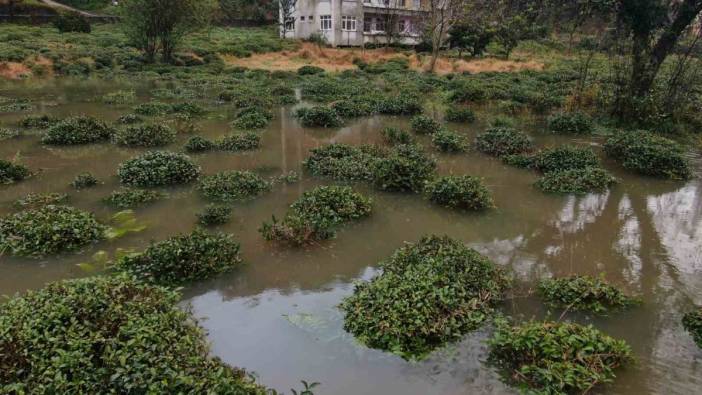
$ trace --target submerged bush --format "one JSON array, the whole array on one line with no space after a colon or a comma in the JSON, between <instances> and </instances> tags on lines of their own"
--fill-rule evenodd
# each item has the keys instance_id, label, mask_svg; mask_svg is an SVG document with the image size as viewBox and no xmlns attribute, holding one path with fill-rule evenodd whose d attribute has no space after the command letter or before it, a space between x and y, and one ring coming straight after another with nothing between
<instances>
[{"instance_id":1,"label":"submerged bush","mask_svg":"<svg viewBox=\"0 0 702 395\"><path fill-rule=\"evenodd\" d=\"M380 114L391 115L412 115L422 113L422 105L419 99L412 95L402 94L397 96L381 98L377 105L377 109Z\"/></svg>"},{"instance_id":2,"label":"submerged bush","mask_svg":"<svg viewBox=\"0 0 702 395\"><path fill-rule=\"evenodd\" d=\"M140 189L127 188L112 192L109 196L103 199L105 203L114 207L124 209L142 206L155 202L164 198L168 195L162 192Z\"/></svg>"},{"instance_id":3,"label":"submerged bush","mask_svg":"<svg viewBox=\"0 0 702 395\"><path fill-rule=\"evenodd\" d=\"M248 107L239 112L236 118L232 123L232 127L239 129L260 129L266 127L273 117L269 111L261 107Z\"/></svg>"},{"instance_id":4,"label":"submerged bush","mask_svg":"<svg viewBox=\"0 0 702 395\"><path fill-rule=\"evenodd\" d=\"M581 195L593 192L601 192L606 191L609 187L618 181L604 169L597 167L587 167L582 169L573 169L548 172L536 182L536 186L544 192Z\"/></svg>"},{"instance_id":5,"label":"submerged bush","mask_svg":"<svg viewBox=\"0 0 702 395\"><path fill-rule=\"evenodd\" d=\"M256 174L250 171L227 171L203 177L197 189L207 198L218 201L226 202L249 199L260 195L268 191L271 187L269 183Z\"/></svg>"},{"instance_id":6,"label":"submerged bush","mask_svg":"<svg viewBox=\"0 0 702 395\"><path fill-rule=\"evenodd\" d=\"M21 181L31 176L30 170L25 166L20 164L16 164L11 162L0 159L0 184L10 184Z\"/></svg>"},{"instance_id":7,"label":"submerged bush","mask_svg":"<svg viewBox=\"0 0 702 395\"><path fill-rule=\"evenodd\" d=\"M181 235L150 245L143 253L124 257L117 262L116 270L126 272L143 281L172 286L182 285L195 281L210 278L217 274L230 270L241 263L240 252L240 245L228 235L210 235L201 230L197 229L189 235Z\"/></svg>"},{"instance_id":8,"label":"submerged bush","mask_svg":"<svg viewBox=\"0 0 702 395\"><path fill-rule=\"evenodd\" d=\"M353 191L350 187L330 186L322 186L306 192L295 202L291 206L283 220L279 222L273 217L272 223L264 223L260 230L265 239L282 241L297 245L307 244L336 237L336 227L347 222L365 217L371 214L372 200Z\"/></svg>"},{"instance_id":9,"label":"submerged bush","mask_svg":"<svg viewBox=\"0 0 702 395\"><path fill-rule=\"evenodd\" d=\"M121 182L126 185L141 187L152 187L185 184L195 180L199 175L200 169L187 155L164 151L152 151L143 154L137 157L126 161L119 166L118 173Z\"/></svg>"},{"instance_id":10,"label":"submerged bush","mask_svg":"<svg viewBox=\"0 0 702 395\"><path fill-rule=\"evenodd\" d=\"M394 145L399 144L410 144L414 143L414 139L407 131L395 128L389 127L384 128L380 131L384 141L388 144Z\"/></svg>"},{"instance_id":11,"label":"submerged bush","mask_svg":"<svg viewBox=\"0 0 702 395\"><path fill-rule=\"evenodd\" d=\"M445 120L449 122L465 123L469 123L475 121L476 117L474 112L470 108L464 107L450 106L446 111L445 116Z\"/></svg>"},{"instance_id":12,"label":"submerged bush","mask_svg":"<svg viewBox=\"0 0 702 395\"><path fill-rule=\"evenodd\" d=\"M499 157L523 153L531 151L533 147L532 141L526 134L510 128L499 127L492 128L477 136L475 143L476 149L486 154Z\"/></svg>"},{"instance_id":13,"label":"submerged bush","mask_svg":"<svg viewBox=\"0 0 702 395\"><path fill-rule=\"evenodd\" d=\"M635 132L620 132L606 141L604 147L606 154L619 162L627 169L645 175L678 180L686 180L693 176L689 162L684 155L684 149L678 144L671 140L643 131Z\"/></svg>"},{"instance_id":14,"label":"submerged bush","mask_svg":"<svg viewBox=\"0 0 702 395\"><path fill-rule=\"evenodd\" d=\"M356 147L344 144L335 143L323 147L312 149L308 158L303 161L303 167L309 171L313 175L321 177L328 177L336 180L353 181L372 180L372 168L374 163L378 161L381 154L378 149L372 146L366 146Z\"/></svg>"},{"instance_id":15,"label":"submerged bush","mask_svg":"<svg viewBox=\"0 0 702 395\"><path fill-rule=\"evenodd\" d=\"M412 131L418 134L433 134L441 129L441 125L439 122L428 116L422 115L417 115L410 120Z\"/></svg>"},{"instance_id":16,"label":"submerged bush","mask_svg":"<svg viewBox=\"0 0 702 395\"><path fill-rule=\"evenodd\" d=\"M221 205L216 205L212 204L206 206L202 212L197 214L198 222L201 225L208 226L221 225L226 223L230 220L232 213L232 208L227 206Z\"/></svg>"},{"instance_id":17,"label":"submerged bush","mask_svg":"<svg viewBox=\"0 0 702 395\"><path fill-rule=\"evenodd\" d=\"M13 255L37 257L76 250L86 245L103 239L106 227L98 223L92 214L67 206L49 205L41 208L26 210L9 216L0 220L0 250Z\"/></svg>"},{"instance_id":18,"label":"submerged bush","mask_svg":"<svg viewBox=\"0 0 702 395\"><path fill-rule=\"evenodd\" d=\"M565 308L569 310L578 310L589 311L598 314L606 314L612 311L628 308L639 303L638 299L626 295L620 290L606 282L603 278L595 278L587 276L573 276L564 278L543 280L539 282L538 291L550 306Z\"/></svg>"},{"instance_id":19,"label":"submerged bush","mask_svg":"<svg viewBox=\"0 0 702 395\"><path fill-rule=\"evenodd\" d=\"M386 261L379 263L382 273L371 280L357 285L352 296L345 299L339 308L345 313L344 328L367 346L392 352L408 359L413 358L420 359L433 350L447 343L459 340L463 335L480 327L491 314L496 303L500 300L508 282L505 276L490 260L458 241L445 237L429 236L398 250Z\"/></svg>"},{"instance_id":20,"label":"submerged bush","mask_svg":"<svg viewBox=\"0 0 702 395\"><path fill-rule=\"evenodd\" d=\"M93 187L98 185L100 182L95 176L88 172L82 173L76 176L70 185L76 189L84 189Z\"/></svg>"},{"instance_id":21,"label":"submerged bush","mask_svg":"<svg viewBox=\"0 0 702 395\"><path fill-rule=\"evenodd\" d=\"M14 202L14 206L21 209L35 208L39 208L43 206L60 204L66 202L68 199L68 195L59 193L29 193L24 197L19 199Z\"/></svg>"},{"instance_id":22,"label":"submerged bush","mask_svg":"<svg viewBox=\"0 0 702 395\"><path fill-rule=\"evenodd\" d=\"M557 147L544 149L533 155L529 167L538 171L545 173L556 171L560 171L578 169L583 169L591 167L598 167L600 164L599 158L591 148L564 145Z\"/></svg>"},{"instance_id":23,"label":"submerged bush","mask_svg":"<svg viewBox=\"0 0 702 395\"><path fill-rule=\"evenodd\" d=\"M530 322L516 327L501 324L490 343L490 358L503 371L505 379L521 388L526 392L557 394L584 393L589 391L596 385L612 382L615 377L615 369L633 362L631 348L623 341L616 340L591 327L570 323Z\"/></svg>"},{"instance_id":24,"label":"submerged bush","mask_svg":"<svg viewBox=\"0 0 702 395\"><path fill-rule=\"evenodd\" d=\"M688 313L684 315L682 322L684 328L692 335L694 340L699 347L702 348L702 309L698 308L696 310Z\"/></svg>"},{"instance_id":25,"label":"submerged bush","mask_svg":"<svg viewBox=\"0 0 702 395\"><path fill-rule=\"evenodd\" d=\"M158 147L170 144L175 140L176 132L167 126L160 124L144 124L142 125L130 126L124 129L118 130L114 136L114 142L119 145L129 147Z\"/></svg>"},{"instance_id":26,"label":"submerged bush","mask_svg":"<svg viewBox=\"0 0 702 395\"><path fill-rule=\"evenodd\" d=\"M151 102L142 103L136 106L133 110L135 114L146 116L154 116L165 115L171 112L172 108L170 104L159 102L155 102L153 101Z\"/></svg>"},{"instance_id":27,"label":"submerged bush","mask_svg":"<svg viewBox=\"0 0 702 395\"><path fill-rule=\"evenodd\" d=\"M302 125L306 127L323 127L328 128L341 126L343 122L335 110L324 106L315 106L313 107L301 108L296 111L295 115L299 118Z\"/></svg>"},{"instance_id":28,"label":"submerged bush","mask_svg":"<svg viewBox=\"0 0 702 395\"><path fill-rule=\"evenodd\" d=\"M59 394L78 393L92 394L107 393L228 393L264 395L266 391L253 383L242 373L209 356L208 344L204 332L193 323L192 317L178 306L181 297L178 292L159 287L150 286L125 276L100 276L52 283L38 291L29 291L24 296L13 298L0 306L0 341L3 351L0 393L31 393L48 391Z\"/></svg>"},{"instance_id":29,"label":"submerged bush","mask_svg":"<svg viewBox=\"0 0 702 395\"><path fill-rule=\"evenodd\" d=\"M60 119L47 115L41 115L39 116L28 116L24 118L20 121L20 126L27 128L38 129L45 129L50 127L59 122L60 122Z\"/></svg>"},{"instance_id":30,"label":"submerged bush","mask_svg":"<svg viewBox=\"0 0 702 395\"><path fill-rule=\"evenodd\" d=\"M121 90L113 92L103 95L102 99L103 103L108 104L126 104L133 103L136 99L136 93L133 91Z\"/></svg>"},{"instance_id":31,"label":"submerged bush","mask_svg":"<svg viewBox=\"0 0 702 395\"><path fill-rule=\"evenodd\" d=\"M439 151L451 153L462 152L466 151L468 145L465 137L455 132L446 129L442 129L435 132L432 136L432 143Z\"/></svg>"},{"instance_id":32,"label":"submerged bush","mask_svg":"<svg viewBox=\"0 0 702 395\"><path fill-rule=\"evenodd\" d=\"M139 116L135 114L126 114L119 117L116 122L120 124L127 125L135 124L140 123L144 121L144 119Z\"/></svg>"},{"instance_id":33,"label":"submerged bush","mask_svg":"<svg viewBox=\"0 0 702 395\"><path fill-rule=\"evenodd\" d=\"M20 137L20 132L17 130L5 128L0 127L0 141L8 140L10 139L14 139Z\"/></svg>"},{"instance_id":34,"label":"submerged bush","mask_svg":"<svg viewBox=\"0 0 702 395\"><path fill-rule=\"evenodd\" d=\"M216 148L216 144L215 143L204 138L200 136L194 136L189 138L184 147L185 151L189 153L197 153L210 151Z\"/></svg>"},{"instance_id":35,"label":"submerged bush","mask_svg":"<svg viewBox=\"0 0 702 395\"><path fill-rule=\"evenodd\" d=\"M369 100L363 97L355 97L336 101L331 104L331 107L339 116L351 118L371 115L376 112L376 105L373 100Z\"/></svg>"},{"instance_id":36,"label":"submerged bush","mask_svg":"<svg viewBox=\"0 0 702 395\"><path fill-rule=\"evenodd\" d=\"M425 181L433 177L436 166L436 161L425 153L421 148L415 145L398 145L391 150L389 155L376 161L372 170L373 183L378 188L386 191L409 192L417 192L422 191Z\"/></svg>"},{"instance_id":37,"label":"submerged bush","mask_svg":"<svg viewBox=\"0 0 702 395\"><path fill-rule=\"evenodd\" d=\"M427 183L424 190L430 201L443 206L454 208L469 210L481 210L494 208L494 202L489 190L484 185L479 177L467 176L444 176Z\"/></svg>"},{"instance_id":38,"label":"submerged bush","mask_svg":"<svg viewBox=\"0 0 702 395\"><path fill-rule=\"evenodd\" d=\"M249 132L235 133L218 140L215 144L218 149L235 152L240 151L246 151L258 149L261 144L261 139L260 135L254 132L248 131Z\"/></svg>"},{"instance_id":39,"label":"submerged bush","mask_svg":"<svg viewBox=\"0 0 702 395\"><path fill-rule=\"evenodd\" d=\"M559 113L548 118L548 130L554 133L583 135L592 133L593 127L593 122L589 116L580 112L572 112L568 113Z\"/></svg>"},{"instance_id":40,"label":"submerged bush","mask_svg":"<svg viewBox=\"0 0 702 395\"><path fill-rule=\"evenodd\" d=\"M53 124L42 138L42 143L53 145L77 145L94 143L107 141L112 137L114 130L105 123L94 118L85 116L68 118Z\"/></svg>"}]
</instances>

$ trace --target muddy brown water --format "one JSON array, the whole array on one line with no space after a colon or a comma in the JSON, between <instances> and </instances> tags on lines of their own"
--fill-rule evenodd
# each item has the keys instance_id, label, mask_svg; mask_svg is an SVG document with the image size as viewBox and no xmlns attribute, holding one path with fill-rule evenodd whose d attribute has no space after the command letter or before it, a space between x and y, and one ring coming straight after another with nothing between
<instances>
[{"instance_id":1,"label":"muddy brown water","mask_svg":"<svg viewBox=\"0 0 702 395\"><path fill-rule=\"evenodd\" d=\"M435 207L419 196L379 193L360 183L354 188L374 198L373 217L341 229L336 239L305 249L288 249L265 242L257 231L263 220L283 216L289 204L311 187L326 183L303 173L301 163L309 149L333 142L357 144L379 142L379 130L387 125L407 126L407 117L377 117L355 120L336 130L304 129L291 117L291 108L281 108L263 134L263 149L249 153L211 153L191 156L202 166L204 175L230 169L250 169L269 177L293 170L303 175L300 183L278 186L256 201L234 204L234 221L217 229L232 234L241 242L246 265L235 271L185 289L183 307L190 308L208 332L214 355L257 374L263 384L287 392L302 379L321 382L316 394L423 394L514 393L485 362L489 327L466 336L464 340L437 351L423 362L408 362L390 354L364 347L343 331L343 318L335 306L353 291L353 281L373 277L375 265L405 243L430 233L448 234L481 251L515 276L517 289L501 310L520 319L542 318L550 314L528 290L540 277L603 273L613 283L644 298L643 305L628 312L597 319L571 313L568 318L593 325L631 344L638 360L635 366L619 371L615 383L596 391L621 394L666 393L686 394L699 393L702 386L702 352L680 325L681 314L702 301L702 183L698 178L686 183L664 181L630 175L608 160L604 165L622 180L607 193L579 197L545 195L532 186L537 174L503 165L500 161L474 152L461 155L437 154L440 174L467 174L483 176L499 208L484 214L461 213ZM118 148L109 144L74 147L49 147L41 145L37 134L0 142L0 158L16 159L41 173L25 182L0 187L0 216L13 212L12 202L30 192L68 192L71 205L93 212L104 221L116 212L99 201L119 186L115 173L118 164L144 150ZM47 282L87 275L76 264L90 260L92 253L120 248L144 249L151 240L160 240L195 227L195 214L207 204L191 186L168 189L171 198L136 211L138 219L149 223L148 229L111 242L105 241L76 254L33 260L0 255L0 293L9 295L43 287ZM129 111L129 106L106 106L98 99L105 93L118 89L117 85L98 81L62 82L34 84L20 83L1 86L0 95L33 98L37 112L61 116L87 113L110 121ZM199 123L203 135L212 138L229 133L230 110L210 103L211 114ZM526 118L520 120L540 146L568 143L591 145L600 153L600 140L539 135L538 120ZM91 171L106 184L79 193L67 186L79 172ZM452 125L471 139L485 127L485 113L475 125ZM24 114L0 114L0 126L14 125ZM169 149L179 151L189 136L182 135ZM150 87L137 87L141 100L146 100Z\"/></svg>"}]
</instances>

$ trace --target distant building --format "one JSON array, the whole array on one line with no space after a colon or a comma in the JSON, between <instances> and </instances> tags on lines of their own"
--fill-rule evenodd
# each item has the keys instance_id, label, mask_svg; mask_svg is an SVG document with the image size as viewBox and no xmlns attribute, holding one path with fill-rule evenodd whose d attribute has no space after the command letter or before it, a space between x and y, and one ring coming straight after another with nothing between
<instances>
[{"instance_id":1,"label":"distant building","mask_svg":"<svg viewBox=\"0 0 702 395\"><path fill-rule=\"evenodd\" d=\"M421 25L425 13L422 9L423 0L298 0L295 7L287 20L283 23L284 12L280 10L281 35L290 38L305 39L316 33L320 34L326 39L327 43L333 46L361 46L365 44L384 44L389 41L395 44L414 45L419 43L421 39Z\"/></svg>"}]
</instances>

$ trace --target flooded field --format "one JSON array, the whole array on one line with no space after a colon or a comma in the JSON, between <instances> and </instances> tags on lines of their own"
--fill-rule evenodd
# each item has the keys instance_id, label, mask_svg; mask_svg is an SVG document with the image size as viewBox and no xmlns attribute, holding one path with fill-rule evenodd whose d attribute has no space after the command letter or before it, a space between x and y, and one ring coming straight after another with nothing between
<instances>
[{"instance_id":1,"label":"flooded field","mask_svg":"<svg viewBox=\"0 0 702 395\"><path fill-rule=\"evenodd\" d=\"M371 278L376 264L404 244L427 234L449 235L484 253L515 278L515 288L501 310L520 319L559 317L560 311L548 311L531 291L537 280L552 276L604 274L609 281L630 293L641 295L644 304L626 312L595 319L571 313L569 317L629 342L639 363L620 371L614 384L600 390L620 394L670 393L683 394L698 393L702 385L702 353L680 323L681 314L702 300L702 183L698 177L686 183L638 177L603 159L605 167L622 181L605 193L577 197L545 194L533 187L537 174L505 165L500 161L473 151L466 154L440 154L431 148L428 139L420 141L439 159L439 174L467 174L483 177L494 197L497 209L484 213L463 213L436 207L418 195L381 193L362 183L353 187L374 199L373 216L341 229L336 239L303 249L286 248L264 240L257 230L263 221L283 216L288 206L308 189L327 182L304 173L301 163L310 149L334 142L362 145L380 141L380 130L386 126L408 127L408 117L379 117L350 120L344 127L326 130L303 128L292 115L293 107L276 109L274 120L262 133L262 149L246 153L208 153L191 155L206 175L225 170L247 169L269 177L296 170L302 176L300 183L275 186L272 191L251 202L235 204L233 221L215 229L232 234L241 243L245 267L184 289L183 307L189 306L209 334L214 354L231 364L255 372L263 385L287 392L302 379L321 382L317 394L424 394L513 393L485 362L489 327L469 335L461 342L439 350L422 362L409 362L391 354L362 347L343 328L343 317L336 307L353 289L354 281ZM21 183L0 187L0 217L14 212L13 202L31 192L68 193L70 205L96 213L97 219L106 220L117 211L100 201L120 185L115 173L119 163L144 151L103 144L74 147L51 147L42 145L38 134L0 142L0 159L16 158L39 174ZM80 253L37 260L0 256L0 294L9 295L40 287L51 281L88 275L76 265L102 250L112 253L119 248L143 249L149 244L195 228L196 215L207 203L192 186L164 189L171 197L135 211L139 220L148 223L147 230L112 241L103 241ZM121 87L105 83L68 81L49 85L7 85L0 89L0 96L29 97L37 109L31 113L59 116L86 114L110 121L130 111L131 106L107 106L99 98ZM576 139L539 134L543 120L525 117L519 126L533 137L539 147L568 143L590 145L601 154L599 138ZM198 123L203 137L214 138L230 133L228 107L202 101L211 112ZM105 183L89 190L76 191L68 185L77 175L88 170ZM475 124L450 126L471 139L485 129L489 109L482 109ZM0 127L13 125L27 113L0 114ZM190 135L182 134L167 150L180 151ZM150 86L136 88L139 100L149 100ZM698 158L693 159L697 173L702 167Z\"/></svg>"}]
</instances>

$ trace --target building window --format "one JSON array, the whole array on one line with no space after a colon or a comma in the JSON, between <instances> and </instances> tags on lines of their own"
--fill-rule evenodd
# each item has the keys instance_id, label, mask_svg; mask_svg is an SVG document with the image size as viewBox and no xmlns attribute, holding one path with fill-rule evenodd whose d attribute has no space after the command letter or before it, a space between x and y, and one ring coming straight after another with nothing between
<instances>
[{"instance_id":1,"label":"building window","mask_svg":"<svg viewBox=\"0 0 702 395\"><path fill-rule=\"evenodd\" d=\"M364 21L363 31L368 33L372 31L373 20L374 19L370 17L366 17L365 16Z\"/></svg>"},{"instance_id":2,"label":"building window","mask_svg":"<svg viewBox=\"0 0 702 395\"><path fill-rule=\"evenodd\" d=\"M304 22L305 20L305 16L301 16L300 19L301 22Z\"/></svg>"},{"instance_id":3,"label":"building window","mask_svg":"<svg viewBox=\"0 0 702 395\"><path fill-rule=\"evenodd\" d=\"M310 23L313 23L314 19L314 16L312 15L310 15L308 19Z\"/></svg>"},{"instance_id":4,"label":"building window","mask_svg":"<svg viewBox=\"0 0 702 395\"><path fill-rule=\"evenodd\" d=\"M290 31L294 30L295 26L295 19L291 17L285 21L285 30Z\"/></svg>"},{"instance_id":5,"label":"building window","mask_svg":"<svg viewBox=\"0 0 702 395\"><path fill-rule=\"evenodd\" d=\"M332 19L331 15L323 15L321 16L320 17L320 27L323 31L332 29Z\"/></svg>"},{"instance_id":6,"label":"building window","mask_svg":"<svg viewBox=\"0 0 702 395\"><path fill-rule=\"evenodd\" d=\"M348 16L342 16L342 30L347 31L356 31L356 17Z\"/></svg>"},{"instance_id":7,"label":"building window","mask_svg":"<svg viewBox=\"0 0 702 395\"><path fill-rule=\"evenodd\" d=\"M398 32L401 33L406 33L407 27L408 25L406 20L402 19L401 18L398 22Z\"/></svg>"},{"instance_id":8,"label":"building window","mask_svg":"<svg viewBox=\"0 0 702 395\"><path fill-rule=\"evenodd\" d=\"M397 0L397 3L398 7L405 8L406 6L406 0Z\"/></svg>"},{"instance_id":9,"label":"building window","mask_svg":"<svg viewBox=\"0 0 702 395\"><path fill-rule=\"evenodd\" d=\"M421 7L421 0L414 0L414 8L416 9L420 9Z\"/></svg>"},{"instance_id":10,"label":"building window","mask_svg":"<svg viewBox=\"0 0 702 395\"><path fill-rule=\"evenodd\" d=\"M380 32L385 32L386 30L386 20L382 18L376 18L375 21L375 25L374 30Z\"/></svg>"}]
</instances>

